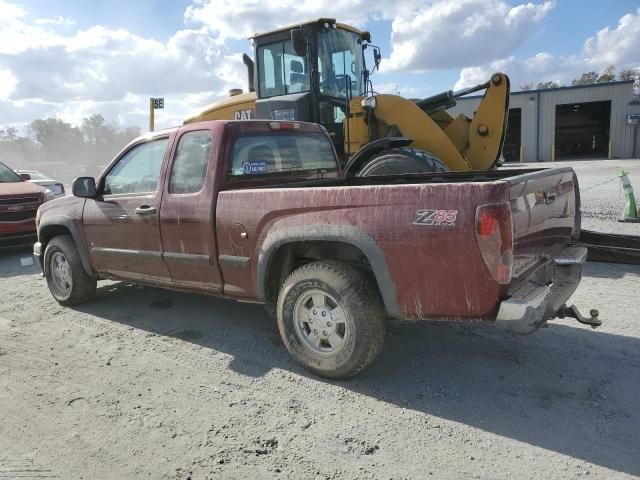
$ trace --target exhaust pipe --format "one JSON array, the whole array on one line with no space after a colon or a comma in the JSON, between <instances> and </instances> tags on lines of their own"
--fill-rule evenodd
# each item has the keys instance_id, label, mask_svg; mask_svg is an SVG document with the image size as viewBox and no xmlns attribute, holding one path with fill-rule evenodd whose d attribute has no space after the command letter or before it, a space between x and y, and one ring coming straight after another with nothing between
<instances>
[{"instance_id":1,"label":"exhaust pipe","mask_svg":"<svg viewBox=\"0 0 640 480\"><path fill-rule=\"evenodd\" d=\"M254 63L252 59L245 53L243 56L243 63L247 66L248 80L248 86L249 92L255 92L254 81Z\"/></svg>"}]
</instances>

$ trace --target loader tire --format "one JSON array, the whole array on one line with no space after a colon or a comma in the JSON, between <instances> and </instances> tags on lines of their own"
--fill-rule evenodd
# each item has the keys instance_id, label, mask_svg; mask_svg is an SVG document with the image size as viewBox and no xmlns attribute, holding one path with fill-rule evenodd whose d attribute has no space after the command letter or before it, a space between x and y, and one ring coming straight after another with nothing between
<instances>
[{"instance_id":1,"label":"loader tire","mask_svg":"<svg viewBox=\"0 0 640 480\"><path fill-rule=\"evenodd\" d=\"M436 173L449 171L448 167L439 159L433 155L425 151L413 148L405 147L401 148L395 148L384 151L372 157L356 175L359 177L374 176L395 175L417 173Z\"/></svg>"},{"instance_id":2,"label":"loader tire","mask_svg":"<svg viewBox=\"0 0 640 480\"><path fill-rule=\"evenodd\" d=\"M371 279L354 267L337 261L317 261L298 268L285 280L279 295L277 309L277 322L282 339L289 353L301 364L316 374L326 378L343 379L357 374L370 365L380 352L384 343L386 314L378 289Z\"/></svg>"}]
</instances>

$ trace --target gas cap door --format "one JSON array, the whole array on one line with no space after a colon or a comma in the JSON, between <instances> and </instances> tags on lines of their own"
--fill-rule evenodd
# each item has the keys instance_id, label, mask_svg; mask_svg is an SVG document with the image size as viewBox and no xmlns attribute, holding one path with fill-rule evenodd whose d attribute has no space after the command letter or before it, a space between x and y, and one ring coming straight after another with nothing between
<instances>
[{"instance_id":1,"label":"gas cap door","mask_svg":"<svg viewBox=\"0 0 640 480\"><path fill-rule=\"evenodd\" d=\"M244 225L237 223L232 226L231 236L232 242L239 247L243 247L247 244L248 240L248 233Z\"/></svg>"}]
</instances>

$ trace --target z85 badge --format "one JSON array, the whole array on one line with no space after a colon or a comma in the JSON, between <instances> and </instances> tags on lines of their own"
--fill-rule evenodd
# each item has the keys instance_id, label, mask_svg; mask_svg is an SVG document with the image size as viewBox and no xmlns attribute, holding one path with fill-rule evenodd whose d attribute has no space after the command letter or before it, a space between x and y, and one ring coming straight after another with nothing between
<instances>
[{"instance_id":1,"label":"z85 badge","mask_svg":"<svg viewBox=\"0 0 640 480\"><path fill-rule=\"evenodd\" d=\"M438 226L442 225L445 226L454 226L458 215L458 210L419 210L416 212L417 218L412 223L415 225Z\"/></svg>"}]
</instances>

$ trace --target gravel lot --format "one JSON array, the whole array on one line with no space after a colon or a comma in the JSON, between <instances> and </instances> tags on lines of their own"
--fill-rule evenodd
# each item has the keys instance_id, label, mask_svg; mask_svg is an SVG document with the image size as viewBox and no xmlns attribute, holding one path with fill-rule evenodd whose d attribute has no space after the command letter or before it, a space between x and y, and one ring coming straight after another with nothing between
<instances>
[{"instance_id":1,"label":"gravel lot","mask_svg":"<svg viewBox=\"0 0 640 480\"><path fill-rule=\"evenodd\" d=\"M330 382L308 374L291 361L280 341L276 327L259 306L115 283L102 283L95 302L72 309L57 306L35 266L20 267L20 258L30 256L28 250L0 253L0 479L27 478L96 479L319 478L403 479L408 478L630 478L640 476L640 325L638 321L640 266L588 263L584 280L571 301L583 309L599 308L605 324L596 332L573 321L557 321L531 336L517 337L480 325L426 323L392 325L383 353L370 369L351 381ZM640 193L640 161L576 163L584 193L584 227L609 231L639 231L640 226L614 222L622 207L616 182L588 188L615 176L624 165Z\"/></svg>"}]
</instances>

